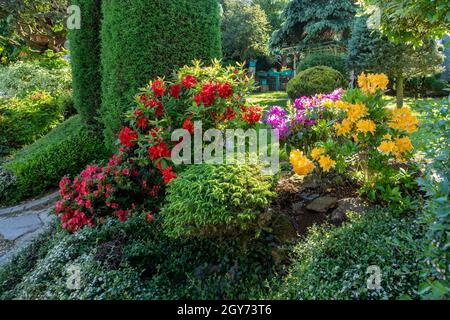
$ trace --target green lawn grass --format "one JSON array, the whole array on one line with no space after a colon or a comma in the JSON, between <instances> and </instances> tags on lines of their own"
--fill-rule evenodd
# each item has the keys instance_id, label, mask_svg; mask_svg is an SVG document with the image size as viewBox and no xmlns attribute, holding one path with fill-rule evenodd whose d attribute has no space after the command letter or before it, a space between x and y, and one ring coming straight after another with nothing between
<instances>
[{"instance_id":1,"label":"green lawn grass","mask_svg":"<svg viewBox=\"0 0 450 320\"><path fill-rule=\"evenodd\" d=\"M288 99L287 93L284 91L273 91L271 92L254 93L252 94L250 96L251 99L260 99L264 100L277 99Z\"/></svg>"}]
</instances>

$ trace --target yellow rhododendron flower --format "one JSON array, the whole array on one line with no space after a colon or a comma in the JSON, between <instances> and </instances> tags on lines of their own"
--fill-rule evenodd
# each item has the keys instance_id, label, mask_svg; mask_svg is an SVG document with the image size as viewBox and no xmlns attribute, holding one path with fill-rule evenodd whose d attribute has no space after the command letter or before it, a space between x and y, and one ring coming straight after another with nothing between
<instances>
[{"instance_id":1,"label":"yellow rhododendron flower","mask_svg":"<svg viewBox=\"0 0 450 320\"><path fill-rule=\"evenodd\" d=\"M393 137L389 134L387 134L382 137L384 140L391 140L392 138Z\"/></svg>"},{"instance_id":2,"label":"yellow rhododendron flower","mask_svg":"<svg viewBox=\"0 0 450 320\"><path fill-rule=\"evenodd\" d=\"M358 85L365 94L369 94L367 93L373 94L377 92L377 90L386 90L386 89L388 85L389 81L388 77L384 74L368 74L362 73L358 78Z\"/></svg>"},{"instance_id":3,"label":"yellow rhododendron flower","mask_svg":"<svg viewBox=\"0 0 450 320\"><path fill-rule=\"evenodd\" d=\"M328 156L321 156L319 160L320 167L321 167L324 172L326 172L330 171L330 169L334 168L336 164L337 163Z\"/></svg>"},{"instance_id":4,"label":"yellow rhododendron flower","mask_svg":"<svg viewBox=\"0 0 450 320\"><path fill-rule=\"evenodd\" d=\"M396 147L396 144L392 141L382 141L378 149L382 154L388 154L394 151Z\"/></svg>"},{"instance_id":5,"label":"yellow rhododendron flower","mask_svg":"<svg viewBox=\"0 0 450 320\"><path fill-rule=\"evenodd\" d=\"M320 157L321 156L325 153L325 149L323 148L316 148L314 149L313 149L311 153L311 157L315 160L318 160Z\"/></svg>"},{"instance_id":6,"label":"yellow rhododendron flower","mask_svg":"<svg viewBox=\"0 0 450 320\"><path fill-rule=\"evenodd\" d=\"M362 104L353 104L355 105L350 105L350 106L347 112L347 117L350 121L355 122L367 115L368 112L366 107Z\"/></svg>"},{"instance_id":7,"label":"yellow rhododendron flower","mask_svg":"<svg viewBox=\"0 0 450 320\"><path fill-rule=\"evenodd\" d=\"M345 119L341 122L343 123L336 123L334 126L338 136L341 136L346 135L351 132L351 131L353 127L353 123L352 121L348 119Z\"/></svg>"},{"instance_id":8,"label":"yellow rhododendron flower","mask_svg":"<svg viewBox=\"0 0 450 320\"><path fill-rule=\"evenodd\" d=\"M411 139L407 136L400 138L396 138L395 141L396 146L397 150L401 153L405 153L411 151L413 148L411 141Z\"/></svg>"},{"instance_id":9,"label":"yellow rhododendron flower","mask_svg":"<svg viewBox=\"0 0 450 320\"><path fill-rule=\"evenodd\" d=\"M313 171L315 167L312 161L311 161L304 155L302 151L296 150L295 150L291 152L290 157L290 161L296 174L304 176L307 175L312 171Z\"/></svg>"},{"instance_id":10,"label":"yellow rhododendron flower","mask_svg":"<svg viewBox=\"0 0 450 320\"><path fill-rule=\"evenodd\" d=\"M376 125L374 124L376 123L371 120L359 120L356 125L358 130L359 131L365 134L369 132L373 134L375 133Z\"/></svg>"},{"instance_id":11,"label":"yellow rhododendron flower","mask_svg":"<svg viewBox=\"0 0 450 320\"><path fill-rule=\"evenodd\" d=\"M408 107L404 107L400 108L395 108L393 111L393 117L389 123L389 127L396 130L403 130L411 134L417 131L418 123L418 118L413 115Z\"/></svg>"},{"instance_id":12,"label":"yellow rhododendron flower","mask_svg":"<svg viewBox=\"0 0 450 320\"><path fill-rule=\"evenodd\" d=\"M350 104L347 103L341 100L340 100L336 102L335 105L337 109L343 110L347 111L350 107Z\"/></svg>"}]
</instances>

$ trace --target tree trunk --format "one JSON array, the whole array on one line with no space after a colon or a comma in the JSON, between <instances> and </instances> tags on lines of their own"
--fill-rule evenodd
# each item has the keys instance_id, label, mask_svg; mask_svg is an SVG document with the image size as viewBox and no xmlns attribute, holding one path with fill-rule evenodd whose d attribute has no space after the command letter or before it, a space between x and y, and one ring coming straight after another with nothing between
<instances>
[{"instance_id":1,"label":"tree trunk","mask_svg":"<svg viewBox=\"0 0 450 320\"><path fill-rule=\"evenodd\" d=\"M399 108L403 107L404 93L404 77L403 72L400 72L397 77L396 82L396 96L397 108Z\"/></svg>"}]
</instances>

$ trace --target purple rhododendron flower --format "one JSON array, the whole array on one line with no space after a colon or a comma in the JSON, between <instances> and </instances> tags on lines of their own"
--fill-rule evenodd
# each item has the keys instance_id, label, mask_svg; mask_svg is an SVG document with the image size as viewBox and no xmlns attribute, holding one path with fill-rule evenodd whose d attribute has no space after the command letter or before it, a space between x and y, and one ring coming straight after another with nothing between
<instances>
[{"instance_id":1,"label":"purple rhododendron flower","mask_svg":"<svg viewBox=\"0 0 450 320\"><path fill-rule=\"evenodd\" d=\"M278 129L279 133L279 137L281 138L287 135L289 131L289 127L288 122L286 118L286 110L283 108L279 106L274 106L269 109L264 122L269 125L274 129Z\"/></svg>"}]
</instances>

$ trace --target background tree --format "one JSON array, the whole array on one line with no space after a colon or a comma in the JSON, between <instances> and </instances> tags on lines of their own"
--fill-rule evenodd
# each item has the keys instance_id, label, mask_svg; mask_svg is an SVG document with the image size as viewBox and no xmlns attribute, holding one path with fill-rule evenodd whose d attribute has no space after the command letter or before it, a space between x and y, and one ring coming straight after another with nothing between
<instances>
[{"instance_id":1,"label":"background tree","mask_svg":"<svg viewBox=\"0 0 450 320\"><path fill-rule=\"evenodd\" d=\"M229 60L241 61L249 59L255 59L260 56L264 56L268 54L269 27L269 23L266 15L259 5L254 5L247 1L225 0L221 26L222 34L222 43L224 59Z\"/></svg>"},{"instance_id":2,"label":"background tree","mask_svg":"<svg viewBox=\"0 0 450 320\"><path fill-rule=\"evenodd\" d=\"M421 44L423 39L433 38L434 39L441 39L445 33L448 33L450 29L450 7L449 0L361 0L367 12L379 25L381 32L395 42L409 42L416 45Z\"/></svg>"},{"instance_id":3,"label":"background tree","mask_svg":"<svg viewBox=\"0 0 450 320\"><path fill-rule=\"evenodd\" d=\"M102 1L102 13L103 17L101 34L102 88L102 105L100 109L101 120L105 128L104 132L107 146L111 150L115 149L116 135L122 126L123 114L134 104L133 97L150 79L171 75L174 69L189 63L196 58L209 63L214 58L221 58L220 19L220 12L217 0L112 0Z\"/></svg>"},{"instance_id":4,"label":"background tree","mask_svg":"<svg viewBox=\"0 0 450 320\"><path fill-rule=\"evenodd\" d=\"M259 5L266 14L270 27L270 35L274 31L280 28L283 21L282 13L288 2L288 0L252 0L252 4Z\"/></svg>"},{"instance_id":5,"label":"background tree","mask_svg":"<svg viewBox=\"0 0 450 320\"><path fill-rule=\"evenodd\" d=\"M24 41L31 49L42 52L48 49L55 51L61 51L66 40L67 32L65 25L66 11L69 4L69 0L0 0L0 19L6 19L11 25L16 36Z\"/></svg>"},{"instance_id":6,"label":"background tree","mask_svg":"<svg viewBox=\"0 0 450 320\"><path fill-rule=\"evenodd\" d=\"M72 4L79 6L81 11L81 29L70 30L69 35L71 51L71 59L73 82L73 97L75 107L85 123L90 125L97 124L97 113L101 104L101 87L100 54L101 42L100 35L102 14L101 16L101 0L72 0Z\"/></svg>"},{"instance_id":7,"label":"background tree","mask_svg":"<svg viewBox=\"0 0 450 320\"><path fill-rule=\"evenodd\" d=\"M397 104L400 108L403 104L404 92L404 80L418 76L424 76L443 71L442 64L444 60L444 56L435 42L430 40L425 42L419 47L415 47L411 44L396 44L390 41L377 30L369 30L367 23L368 16L363 16L356 19L350 41L348 47L348 56L349 66L357 73L364 72L381 72L387 74L390 78L395 80L395 86L397 93Z\"/></svg>"},{"instance_id":8,"label":"background tree","mask_svg":"<svg viewBox=\"0 0 450 320\"><path fill-rule=\"evenodd\" d=\"M322 0L291 0L284 9L283 14L283 23L281 27L273 33L270 43L271 48L278 48L286 46L305 46L330 41L338 41L345 40L349 37L354 16L357 8L353 0L340 0L336 1Z\"/></svg>"}]
</instances>

